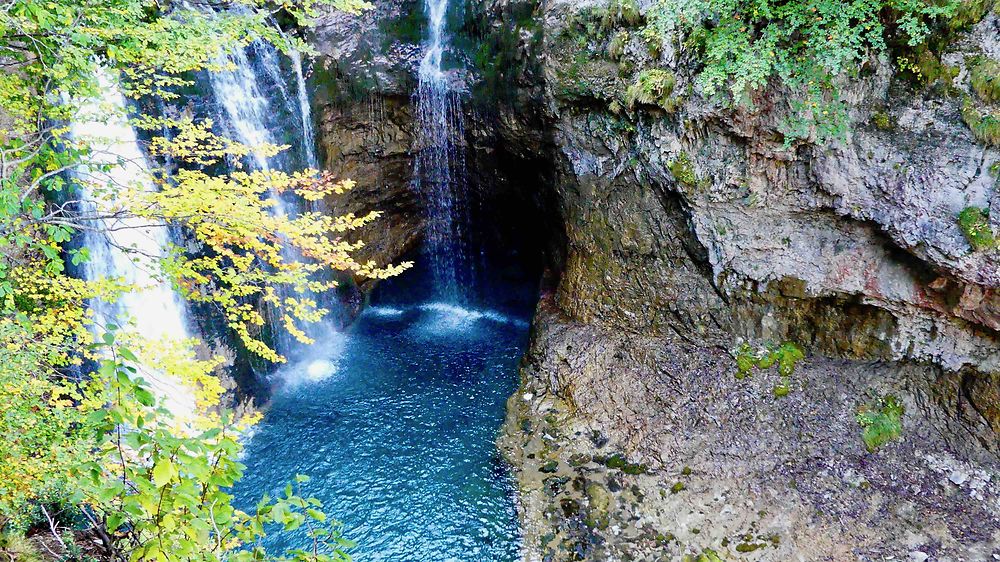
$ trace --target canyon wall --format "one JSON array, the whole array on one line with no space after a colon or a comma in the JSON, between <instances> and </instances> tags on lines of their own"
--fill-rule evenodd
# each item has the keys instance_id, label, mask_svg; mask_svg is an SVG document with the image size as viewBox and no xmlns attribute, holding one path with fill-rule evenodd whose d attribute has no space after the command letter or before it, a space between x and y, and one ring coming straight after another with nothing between
<instances>
[{"instance_id":1,"label":"canyon wall","mask_svg":"<svg viewBox=\"0 0 1000 562\"><path fill-rule=\"evenodd\" d=\"M494 0L469 4L458 21L460 78L468 87L469 151L488 156L494 188L545 218L544 228L530 227L549 264L518 394L512 397L501 445L516 469L527 560L669 560L715 553L723 559L772 560L986 560L1000 552L1000 274L997 250L973 248L957 217L969 208L990 210L990 228L998 230L1000 150L971 131L970 114L998 111L970 89L970 67L978 56L1000 60L1000 18L988 2L934 51L916 53L925 70L910 74L891 63L897 52L867 60L837 88L848 109L845 135L824 141L813 131L786 143L794 97L776 85L757 95L752 106L732 108L699 93L697 55L671 39L652 47L639 32L646 3L638 3L639 17L611 17L603 0ZM317 32L318 68L335 87L318 83L327 165L360 181L356 205L387 206L393 217L381 255L394 258L419 235L419 204L407 190L412 123L407 97L419 51L419 3L390 1L356 20L334 18ZM787 377L768 365L737 379L738 348L753 352L790 341L807 354ZM902 405L902 435L873 451L867 450L857 413ZM659 80L652 95L630 95L629 88L650 69ZM361 83L370 98L350 98Z\"/></svg>"}]
</instances>

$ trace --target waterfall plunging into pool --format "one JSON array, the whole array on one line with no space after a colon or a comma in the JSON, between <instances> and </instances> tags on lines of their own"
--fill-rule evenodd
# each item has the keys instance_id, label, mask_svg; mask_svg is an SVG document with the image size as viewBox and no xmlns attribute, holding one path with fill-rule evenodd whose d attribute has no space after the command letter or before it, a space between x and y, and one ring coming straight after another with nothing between
<instances>
[{"instance_id":1,"label":"waterfall plunging into pool","mask_svg":"<svg viewBox=\"0 0 1000 562\"><path fill-rule=\"evenodd\" d=\"M465 230L468 226L464 137L464 119L459 91L452 85L449 74L442 65L449 45L447 26L448 0L424 0L429 32L418 74L419 82L416 94L417 150L413 182L424 203L427 214L425 241L425 255L433 275L437 297L449 302L461 303L468 299L467 290L472 278Z\"/></svg>"},{"instance_id":2,"label":"waterfall plunging into pool","mask_svg":"<svg viewBox=\"0 0 1000 562\"><path fill-rule=\"evenodd\" d=\"M344 534L359 544L352 554L359 562L400 562L434 560L514 562L518 558L520 538L512 477L496 446L497 432L505 416L505 402L517 387L516 368L527 342L529 320L537 295L537 275L504 251L490 256L493 261L474 277L469 258L464 132L460 89L453 86L444 61L448 47L445 0L427 0L426 8L430 31L419 72L419 87L413 96L417 125L413 187L426 203L428 228L422 255L415 257L416 267L397 278L379 283L370 294L369 306L344 331L341 348L332 348L326 340L318 339L315 358L327 357L338 366L331 377L313 378L301 362L282 368L286 376L299 376L303 384L284 385L274 395L265 416L247 445L245 477L233 491L239 503L249 508L261 493L280 493L281 484L297 472L311 476L310 492L344 523ZM269 88L268 58L250 50L250 57L237 61L238 71L214 78L213 88L232 130L251 139L285 138L269 127L268 90L273 103L295 104L282 88ZM291 70L297 86L299 116L285 121L302 124L301 136L311 135L301 69L293 58ZM298 533L275 533L264 541L278 551L308 539Z\"/></svg>"},{"instance_id":3,"label":"waterfall plunging into pool","mask_svg":"<svg viewBox=\"0 0 1000 562\"><path fill-rule=\"evenodd\" d=\"M73 175L79 183L80 211L83 216L97 217L92 228L83 231L83 243L91 255L82 267L85 279L119 278L140 289L125 294L114 304L95 299L89 304L99 325L118 324L125 331L134 331L145 339L178 343L189 338L185 305L160 274L157 259L164 256L170 240L167 226L118 213L118 202L113 195L113 189L136 189L148 191L155 189L146 157L140 147L134 130L127 120L128 106L116 79L100 69L97 77L103 98L86 101L77 118L71 125L71 136L90 145L91 153ZM194 419L195 411L194 391L175 378L141 363L137 368L167 408L181 421ZM125 324L130 319L135 325Z\"/></svg>"},{"instance_id":4,"label":"waterfall plunging into pool","mask_svg":"<svg viewBox=\"0 0 1000 562\"><path fill-rule=\"evenodd\" d=\"M215 119L236 140L250 147L289 144L294 148L273 156L256 149L244 164L255 170L277 170L292 171L317 165L314 131L300 54L294 53L289 57L290 69L295 78L295 96L290 94L280 53L273 46L262 41L255 41L245 48L236 50L226 55L230 70L210 73L208 81L218 109ZM283 330L277 330L274 344L295 365L305 364L304 369L283 369L278 376L285 382L295 382L291 373L300 371L308 379L320 379L331 375L337 368L337 361L329 352L330 348L343 351L343 336L331 320L305 326L306 335L318 342L318 346L304 346ZM301 202L293 196L280 196L275 194L271 196L275 204L272 211L278 214L293 216L302 211ZM316 300L322 306L335 309L338 305L335 299L316 294L301 295ZM286 249L286 259L293 261L304 259L298 254ZM324 359L318 359L316 349L322 345Z\"/></svg>"}]
</instances>

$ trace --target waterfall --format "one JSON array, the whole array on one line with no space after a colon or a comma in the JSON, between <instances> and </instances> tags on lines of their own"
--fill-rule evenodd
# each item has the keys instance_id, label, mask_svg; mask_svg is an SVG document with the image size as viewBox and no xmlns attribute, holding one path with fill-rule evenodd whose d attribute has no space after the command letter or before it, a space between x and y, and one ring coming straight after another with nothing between
<instances>
[{"instance_id":1,"label":"waterfall","mask_svg":"<svg viewBox=\"0 0 1000 562\"><path fill-rule=\"evenodd\" d=\"M224 113L223 120L235 139L249 146L258 146L262 144L296 144L302 166L313 168L318 166L315 148L315 136L308 94L303 73L301 55L293 51L290 57L292 70L296 78L296 96L290 96L284 77L279 54L273 46L257 40L245 49L238 49L226 55L230 70L210 73L209 79L211 88ZM289 153L270 158L258 151L253 154L251 165L254 169L265 170L290 167ZM285 142L288 131L286 117L294 118L300 124L293 143Z\"/></svg>"},{"instance_id":2,"label":"waterfall","mask_svg":"<svg viewBox=\"0 0 1000 562\"><path fill-rule=\"evenodd\" d=\"M116 304L95 299L90 305L100 325L118 324L128 331L127 320L134 322L134 331L146 339L180 342L189 338L185 306L169 284L158 276L157 259L163 257L170 241L167 226L128 216L114 216L119 204L107 191L105 186L112 185L119 189L139 189L147 191L155 189L147 160L139 145L135 132L127 121L127 103L115 79L102 69L97 76L103 99L86 100L77 118L70 126L73 139L85 142L91 147L91 153L74 175L80 183L80 211L85 216L104 216L83 232L83 242L90 253L90 260L84 263L83 272L85 279L120 278L139 289L125 294ZM192 419L195 414L194 391L172 376L145 365L136 365L138 370L166 407L179 420Z\"/></svg>"},{"instance_id":3,"label":"waterfall","mask_svg":"<svg viewBox=\"0 0 1000 562\"><path fill-rule=\"evenodd\" d=\"M278 144L268 127L270 105L262 89L251 65L245 49L237 49L228 55L228 61L231 65L229 70L209 73L210 82L217 101L225 112L225 124L231 131L236 140L252 148L267 144ZM251 156L251 165L258 170L271 170L271 163L267 155L258 150L254 150Z\"/></svg>"},{"instance_id":4,"label":"waterfall","mask_svg":"<svg viewBox=\"0 0 1000 562\"><path fill-rule=\"evenodd\" d=\"M314 169L318 169L318 161L315 149L315 135L311 112L311 108L303 72L303 64L301 54L297 51L292 51L290 55L296 77L297 93L297 98L302 129L303 149L307 166Z\"/></svg>"},{"instance_id":5,"label":"waterfall","mask_svg":"<svg viewBox=\"0 0 1000 562\"><path fill-rule=\"evenodd\" d=\"M446 27L448 0L425 0L425 9L429 25L429 32L424 54L419 67L419 83L416 96L418 129L416 158L413 183L424 202L427 214L425 253L434 278L437 296L448 301L464 301L462 288L469 279L469 264L463 230L467 222L465 194L464 122L459 94L452 86L442 64L449 40Z\"/></svg>"},{"instance_id":6,"label":"waterfall","mask_svg":"<svg viewBox=\"0 0 1000 562\"><path fill-rule=\"evenodd\" d=\"M250 146L265 144L292 144L283 140L295 137L301 159L295 161L292 154L283 153L272 157L255 150L247 164L257 170L292 170L297 163L302 167L317 167L314 130L300 54L292 53L291 60L297 91L293 99L284 80L280 55L272 45L258 41L245 48L226 54L229 70L210 73L209 83L220 112L216 120L226 128L235 140ZM324 378L336 370L336 363L329 360L331 348L343 346L343 337L329 321L316 325L305 326L305 332L313 339L324 343L316 350L304 349L283 330L277 330L276 344L281 354L290 355L293 363L305 363L305 375L310 379ZM275 213L292 216L300 212L300 203L296 198L273 195ZM284 257L289 260L299 260L303 257L287 249ZM329 308L329 299L323 299L321 295L308 295ZM289 122L299 125L289 129ZM323 354L324 359L317 359L318 354Z\"/></svg>"}]
</instances>

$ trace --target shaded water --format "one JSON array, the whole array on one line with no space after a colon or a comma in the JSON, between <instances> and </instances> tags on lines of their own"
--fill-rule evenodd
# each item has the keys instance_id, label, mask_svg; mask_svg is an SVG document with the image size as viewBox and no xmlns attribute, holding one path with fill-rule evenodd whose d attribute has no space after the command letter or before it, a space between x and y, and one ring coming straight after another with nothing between
<instances>
[{"instance_id":1,"label":"shaded water","mask_svg":"<svg viewBox=\"0 0 1000 562\"><path fill-rule=\"evenodd\" d=\"M485 292L499 296L474 309L426 299L432 292L421 272L411 272L380 287L371 305L345 334L345 346L328 357L339 369L327 376L310 376L312 361L289 366L281 379L286 381L248 444L245 459L247 471L236 492L239 503L250 508L262 492L278 493L297 472L313 477L304 492L322 499L325 511L344 522L346 535L360 544L352 553L358 561L516 561L519 537L511 477L494 444L504 416L505 400L516 390L516 367L524 350L535 289L532 278L512 268L500 272ZM276 549L301 545L301 535L277 534L268 539Z\"/></svg>"}]
</instances>

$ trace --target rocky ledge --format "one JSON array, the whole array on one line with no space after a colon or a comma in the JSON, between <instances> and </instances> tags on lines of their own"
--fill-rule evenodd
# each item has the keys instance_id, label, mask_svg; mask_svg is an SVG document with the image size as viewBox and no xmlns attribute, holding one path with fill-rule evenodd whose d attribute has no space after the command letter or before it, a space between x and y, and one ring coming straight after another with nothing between
<instances>
[{"instance_id":1,"label":"rocky ledge","mask_svg":"<svg viewBox=\"0 0 1000 562\"><path fill-rule=\"evenodd\" d=\"M770 560L793 561L897 560L986 561L1000 555L1000 462L962 439L948 440L958 422L944 416L934 393L949 394L957 379L939 377L936 369L923 366L808 358L796 365L786 396L774 395L780 376L774 370L760 370L745 378L737 379L735 361L726 351L670 337L640 336L574 322L561 314L548 296L538 308L532 346L522 367L521 389L508 401L509 413L499 445L515 467L524 532L525 561L594 560ZM869 452L856 416L862 409L892 394L903 407L903 436ZM956 412L969 405L954 404Z\"/></svg>"}]
</instances>

